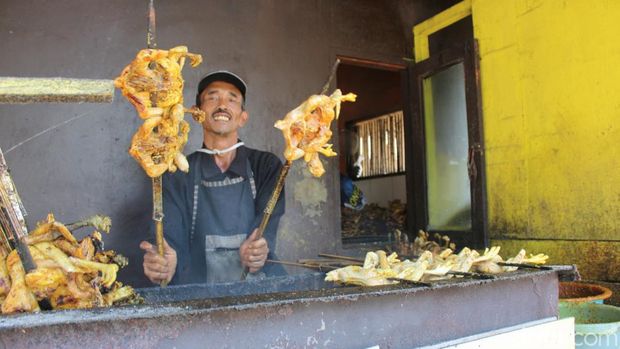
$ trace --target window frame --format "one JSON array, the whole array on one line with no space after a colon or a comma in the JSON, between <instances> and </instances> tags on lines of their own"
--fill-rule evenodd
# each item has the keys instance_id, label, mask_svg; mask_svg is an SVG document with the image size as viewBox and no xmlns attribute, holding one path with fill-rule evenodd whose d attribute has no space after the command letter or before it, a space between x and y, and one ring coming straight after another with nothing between
<instances>
[{"instance_id":1,"label":"window frame","mask_svg":"<svg viewBox=\"0 0 620 349\"><path fill-rule=\"evenodd\" d=\"M461 45L449 48L433 54L426 60L410 65L407 70L407 88L411 92L405 104L405 129L409 134L406 150L406 170L413 178L407 181L407 219L410 232L416 234L418 230L424 230L432 234L436 232L449 237L460 247L482 248L488 246L488 230L484 149L480 89L479 57L477 42L473 39L465 42ZM429 229L429 217L427 191L426 144L422 82L427 78L457 63L463 63L465 76L465 90L468 133L468 172L470 184L472 223L471 230L456 230L446 231Z\"/></svg>"}]
</instances>

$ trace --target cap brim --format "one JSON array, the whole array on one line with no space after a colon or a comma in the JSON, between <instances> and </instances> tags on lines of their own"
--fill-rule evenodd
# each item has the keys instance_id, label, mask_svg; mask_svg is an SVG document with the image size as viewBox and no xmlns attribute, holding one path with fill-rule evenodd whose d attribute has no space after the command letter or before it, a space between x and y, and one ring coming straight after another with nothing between
<instances>
[{"instance_id":1,"label":"cap brim","mask_svg":"<svg viewBox=\"0 0 620 349\"><path fill-rule=\"evenodd\" d=\"M200 105L200 96L203 91L207 88L207 86L216 81L221 81L229 83L236 87L241 93L245 101L247 86L243 80L237 75L231 72L227 71L217 71L208 74L202 79L198 85L197 92L196 101L196 105Z\"/></svg>"}]
</instances>

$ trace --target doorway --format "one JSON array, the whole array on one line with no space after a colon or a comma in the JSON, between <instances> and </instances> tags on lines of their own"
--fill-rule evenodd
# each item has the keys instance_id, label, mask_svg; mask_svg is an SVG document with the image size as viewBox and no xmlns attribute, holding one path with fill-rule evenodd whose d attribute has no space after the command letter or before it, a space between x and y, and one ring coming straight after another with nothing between
<instances>
[{"instance_id":1,"label":"doorway","mask_svg":"<svg viewBox=\"0 0 620 349\"><path fill-rule=\"evenodd\" d=\"M341 228L343 245L362 243L388 243L394 240L394 233L406 233L407 201L405 162L405 123L403 113L403 79L406 66L356 58L339 56L341 62L337 72L337 86L344 93L354 92L357 96L356 103L343 103L338 123L340 184L341 194Z\"/></svg>"}]
</instances>

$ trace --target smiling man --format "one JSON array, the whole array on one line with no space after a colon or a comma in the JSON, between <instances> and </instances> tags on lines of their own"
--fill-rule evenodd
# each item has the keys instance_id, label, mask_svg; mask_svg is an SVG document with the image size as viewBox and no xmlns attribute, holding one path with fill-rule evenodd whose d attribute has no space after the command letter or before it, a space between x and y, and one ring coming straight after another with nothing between
<instances>
[{"instance_id":1,"label":"smiling man","mask_svg":"<svg viewBox=\"0 0 620 349\"><path fill-rule=\"evenodd\" d=\"M284 195L281 195L262 238L256 240L256 233L265 207L275 186L282 163L274 154L249 148L238 139L238 130L246 124L249 115L245 108L246 84L238 75L226 71L219 71L206 75L198 85L196 105L207 114L203 125L203 147L188 157L190 168L189 173L167 173L164 177L164 231L166 236L164 257L159 256L154 246L144 240L139 246L145 251L143 267L145 275L153 282L170 281L174 284L227 282L240 280L244 266L248 268L251 276L282 272L282 268L265 265L265 261L275 248L275 240L278 223L284 211Z\"/></svg>"}]
</instances>

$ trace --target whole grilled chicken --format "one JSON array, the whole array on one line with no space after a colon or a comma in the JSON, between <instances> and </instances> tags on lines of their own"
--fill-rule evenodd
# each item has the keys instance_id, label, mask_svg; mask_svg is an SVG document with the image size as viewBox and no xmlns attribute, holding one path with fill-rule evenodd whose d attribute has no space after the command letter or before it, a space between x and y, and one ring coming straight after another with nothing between
<instances>
[{"instance_id":1,"label":"whole grilled chicken","mask_svg":"<svg viewBox=\"0 0 620 349\"><path fill-rule=\"evenodd\" d=\"M190 168L182 151L187 141L190 128L188 123L184 119L184 113L191 113L195 120L201 123L206 115L198 108L187 109L183 107L183 88L184 82L181 74L186 58L189 58L193 67L199 65L202 61L201 55L189 53L186 46L178 46L169 50L145 49L139 51L135 59L124 69L119 77L115 79L115 86L120 89L125 97L133 104L141 118L145 120L133 138L129 152L150 177L158 177L166 171L174 172L177 168L185 172Z\"/></svg>"},{"instance_id":2,"label":"whole grilled chicken","mask_svg":"<svg viewBox=\"0 0 620 349\"><path fill-rule=\"evenodd\" d=\"M302 157L308 164L309 171L316 177L322 176L325 171L318 154L322 154L329 157L337 155L332 149L332 145L327 143L331 139L332 133L330 129L331 122L339 116L341 102L346 101L355 101L356 95L352 93L344 95L338 88L331 96L321 95L313 95L296 108L288 113L283 119L276 122L274 126L282 131L286 144L284 155L286 160L291 162Z\"/></svg>"}]
</instances>

